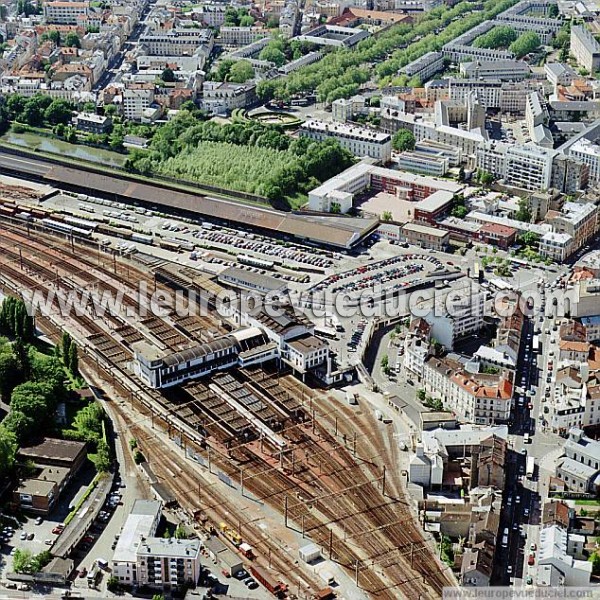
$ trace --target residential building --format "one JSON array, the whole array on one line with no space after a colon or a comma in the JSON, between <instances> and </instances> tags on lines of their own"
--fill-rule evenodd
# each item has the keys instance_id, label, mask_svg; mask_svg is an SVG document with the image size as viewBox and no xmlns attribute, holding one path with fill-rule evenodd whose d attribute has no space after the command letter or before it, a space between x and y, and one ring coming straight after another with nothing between
<instances>
[{"instance_id":1,"label":"residential building","mask_svg":"<svg viewBox=\"0 0 600 600\"><path fill-rule=\"evenodd\" d=\"M334 121L342 123L352 120L355 115L359 114L363 114L367 111L366 102L366 97L358 95L348 99L342 98L335 100L332 104L332 117Z\"/></svg>"},{"instance_id":2,"label":"residential building","mask_svg":"<svg viewBox=\"0 0 600 600\"><path fill-rule=\"evenodd\" d=\"M506 250L516 242L517 230L512 227L495 223L485 223L479 230L479 237L483 242L500 248Z\"/></svg>"},{"instance_id":3,"label":"residential building","mask_svg":"<svg viewBox=\"0 0 600 600\"><path fill-rule=\"evenodd\" d=\"M573 240L572 236L565 233L547 232L540 238L539 249L540 255L543 257L558 263L562 263L574 252Z\"/></svg>"},{"instance_id":4,"label":"residential building","mask_svg":"<svg viewBox=\"0 0 600 600\"><path fill-rule=\"evenodd\" d=\"M575 25L571 27L570 48L570 52L574 57L578 64L592 74L600 69L600 44L591 32L585 25Z\"/></svg>"},{"instance_id":5,"label":"residential building","mask_svg":"<svg viewBox=\"0 0 600 600\"><path fill-rule=\"evenodd\" d=\"M444 55L440 52L431 51L425 54L414 61L401 68L399 72L411 77L416 77L423 83L444 69Z\"/></svg>"},{"instance_id":6,"label":"residential building","mask_svg":"<svg viewBox=\"0 0 600 600\"><path fill-rule=\"evenodd\" d=\"M464 370L461 365L447 359L430 358L424 365L424 381L426 391L434 397L441 399L445 407L451 410L464 421L480 424L494 424L509 421L511 412L511 403L513 388L512 377L510 373L506 372L500 375L474 374ZM436 327L434 323L432 328L434 336Z\"/></svg>"},{"instance_id":7,"label":"residential building","mask_svg":"<svg viewBox=\"0 0 600 600\"><path fill-rule=\"evenodd\" d=\"M90 12L90 3L87 1L69 1L57 0L43 3L44 17L47 23L56 24L75 25L79 24L82 20L87 18Z\"/></svg>"},{"instance_id":8,"label":"residential building","mask_svg":"<svg viewBox=\"0 0 600 600\"><path fill-rule=\"evenodd\" d=\"M82 112L77 114L74 118L75 127L79 130L100 135L107 133L112 129L112 119L104 115L98 115L94 113L86 113Z\"/></svg>"},{"instance_id":9,"label":"residential building","mask_svg":"<svg viewBox=\"0 0 600 600\"><path fill-rule=\"evenodd\" d=\"M500 60L494 61L478 60L470 62L464 62L460 64L460 70L461 76L468 80L487 81L520 81L527 78L532 74L529 66L525 61L511 60Z\"/></svg>"},{"instance_id":10,"label":"residential building","mask_svg":"<svg viewBox=\"0 0 600 600\"><path fill-rule=\"evenodd\" d=\"M252 83L241 84L226 82L204 81L202 91L202 105L204 109L213 114L219 114L229 112L237 108L245 108L253 105L256 101L256 85Z\"/></svg>"},{"instance_id":11,"label":"residential building","mask_svg":"<svg viewBox=\"0 0 600 600\"><path fill-rule=\"evenodd\" d=\"M406 372L409 377L414 377L419 384L422 381L424 364L429 355L429 351L431 327L425 319L418 318L411 321L404 343L404 357L403 366Z\"/></svg>"},{"instance_id":12,"label":"residential building","mask_svg":"<svg viewBox=\"0 0 600 600\"><path fill-rule=\"evenodd\" d=\"M161 517L161 502L136 499L119 536L111 563L112 574L122 584L140 586L144 585L165 590L197 585L201 570L201 542L197 539L168 539L156 537L156 533Z\"/></svg>"},{"instance_id":13,"label":"residential building","mask_svg":"<svg viewBox=\"0 0 600 600\"><path fill-rule=\"evenodd\" d=\"M368 128L337 123L332 123L316 120L309 120L302 125L299 131L299 135L318 140L334 138L345 148L357 156L374 158L384 164L391 160L391 136Z\"/></svg>"},{"instance_id":14,"label":"residential building","mask_svg":"<svg viewBox=\"0 0 600 600\"><path fill-rule=\"evenodd\" d=\"M459 148L464 155L475 155L479 147L484 144L485 138L482 134L476 131L469 131L445 125L437 126L433 123L415 122L414 134L417 141L428 139Z\"/></svg>"},{"instance_id":15,"label":"residential building","mask_svg":"<svg viewBox=\"0 0 600 600\"><path fill-rule=\"evenodd\" d=\"M457 341L480 331L484 325L484 318L487 314L488 304L485 293L467 284L439 293L434 299L427 299L418 304L419 313L431 325L432 331L431 335L442 345L448 349L452 349Z\"/></svg>"},{"instance_id":16,"label":"residential building","mask_svg":"<svg viewBox=\"0 0 600 600\"><path fill-rule=\"evenodd\" d=\"M578 77L578 75L567 63L553 62L549 62L545 64L544 69L547 79L554 86L560 85L567 86L571 84L574 79Z\"/></svg>"},{"instance_id":17,"label":"residential building","mask_svg":"<svg viewBox=\"0 0 600 600\"><path fill-rule=\"evenodd\" d=\"M562 586L568 587L573 586L582 587L589 586L592 572L592 563L587 560L579 560L574 558L568 553L569 543L567 531L558 525L541 528L537 558L538 568L538 585L555 587Z\"/></svg>"},{"instance_id":18,"label":"residential building","mask_svg":"<svg viewBox=\"0 0 600 600\"><path fill-rule=\"evenodd\" d=\"M587 492L595 494L600 486L600 442L587 437L581 429L571 428L563 449L563 458L559 459L557 470L557 477L564 481L569 490L580 492Z\"/></svg>"},{"instance_id":19,"label":"residential building","mask_svg":"<svg viewBox=\"0 0 600 600\"><path fill-rule=\"evenodd\" d=\"M586 138L582 137L574 142L568 149L569 156L570 156L588 166L589 179L594 182L600 182L600 146Z\"/></svg>"},{"instance_id":20,"label":"residential building","mask_svg":"<svg viewBox=\"0 0 600 600\"><path fill-rule=\"evenodd\" d=\"M559 233L565 233L569 235L573 238L573 247L575 251L583 246L595 235L598 230L598 207L592 202L584 203L566 202L563 206L560 212L552 211L547 214L546 218L546 222L550 223L554 232Z\"/></svg>"},{"instance_id":21,"label":"residential building","mask_svg":"<svg viewBox=\"0 0 600 600\"><path fill-rule=\"evenodd\" d=\"M530 145L516 146L518 145L510 145L506 152L506 172L505 177L507 184L530 190L545 190L550 187L552 168L552 162L556 152L548 149Z\"/></svg>"},{"instance_id":22,"label":"residential building","mask_svg":"<svg viewBox=\"0 0 600 600\"><path fill-rule=\"evenodd\" d=\"M245 46L254 42L259 39L271 36L269 30L262 27L254 26L249 27L231 26L219 28L219 41L222 46L232 46L236 47L241 46Z\"/></svg>"},{"instance_id":23,"label":"residential building","mask_svg":"<svg viewBox=\"0 0 600 600\"><path fill-rule=\"evenodd\" d=\"M590 167L587 163L574 153L567 155L561 153L555 155L553 162L551 188L567 194L574 194L587 188L589 180Z\"/></svg>"},{"instance_id":24,"label":"residential building","mask_svg":"<svg viewBox=\"0 0 600 600\"><path fill-rule=\"evenodd\" d=\"M140 121L143 119L145 110L151 107L154 102L155 96L155 87L154 83L132 83L126 85L122 92L123 104L123 113L126 119Z\"/></svg>"},{"instance_id":25,"label":"residential building","mask_svg":"<svg viewBox=\"0 0 600 600\"><path fill-rule=\"evenodd\" d=\"M296 41L313 43L319 46L345 47L349 48L354 46L371 35L363 29L357 29L327 25L320 25L314 29L296 37Z\"/></svg>"}]
</instances>

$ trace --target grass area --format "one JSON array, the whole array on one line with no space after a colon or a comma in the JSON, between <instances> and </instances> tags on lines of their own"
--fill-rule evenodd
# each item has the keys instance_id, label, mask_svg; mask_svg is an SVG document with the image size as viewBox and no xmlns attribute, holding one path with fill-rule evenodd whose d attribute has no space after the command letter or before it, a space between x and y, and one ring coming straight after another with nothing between
<instances>
[{"instance_id":1,"label":"grass area","mask_svg":"<svg viewBox=\"0 0 600 600\"><path fill-rule=\"evenodd\" d=\"M16 133L10 130L2 137L6 142L15 146L31 149L37 152L40 151L75 159L78 159L98 164L122 168L128 156L102 148L97 148L78 144L74 144L61 140L51 138L44 135L35 133L30 131L21 133Z\"/></svg>"},{"instance_id":2,"label":"grass area","mask_svg":"<svg viewBox=\"0 0 600 600\"><path fill-rule=\"evenodd\" d=\"M578 499L574 501L576 505L600 507L600 500L595 499L593 500Z\"/></svg>"},{"instance_id":3,"label":"grass area","mask_svg":"<svg viewBox=\"0 0 600 600\"><path fill-rule=\"evenodd\" d=\"M2 137L0 140L0 148L3 147L29 153L34 157L43 157L63 163L66 166L75 166L90 167L90 162L83 159L73 158L65 159L63 155L39 150L35 151L29 148L9 143ZM201 185L188 184L175 182L168 182L169 186L179 191L197 194L205 194L210 196L256 207L265 207L265 203L255 202L249 200L217 193L202 188ZM142 183L153 185L160 183L164 184L165 182L148 177L139 174L126 172L122 170L105 165L102 165L102 170L108 174L113 174L119 176L125 176L130 179L136 180Z\"/></svg>"}]
</instances>

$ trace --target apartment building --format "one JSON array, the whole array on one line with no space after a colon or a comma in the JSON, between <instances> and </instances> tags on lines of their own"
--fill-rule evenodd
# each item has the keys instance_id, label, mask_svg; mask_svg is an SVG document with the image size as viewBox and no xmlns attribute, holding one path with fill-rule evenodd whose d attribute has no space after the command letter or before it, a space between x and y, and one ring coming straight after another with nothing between
<instances>
[{"instance_id":1,"label":"apartment building","mask_svg":"<svg viewBox=\"0 0 600 600\"><path fill-rule=\"evenodd\" d=\"M505 179L508 184L517 187L530 190L545 190L550 187L552 168L552 163L556 152L548 149L535 146L530 144L521 146L511 145L506 149L506 168Z\"/></svg>"},{"instance_id":2,"label":"apartment building","mask_svg":"<svg viewBox=\"0 0 600 600\"><path fill-rule=\"evenodd\" d=\"M590 169L589 165L575 155L566 156L562 153L555 155L553 163L551 187L564 193L569 194L574 194L584 189L588 186Z\"/></svg>"},{"instance_id":3,"label":"apartment building","mask_svg":"<svg viewBox=\"0 0 600 600\"><path fill-rule=\"evenodd\" d=\"M568 64L557 62L549 62L545 64L544 69L547 80L554 86L560 85L565 86L571 85L572 81L579 76Z\"/></svg>"},{"instance_id":4,"label":"apartment building","mask_svg":"<svg viewBox=\"0 0 600 600\"><path fill-rule=\"evenodd\" d=\"M546 221L552 225L553 231L570 235L573 239L574 251L585 245L590 238L594 236L598 229L598 207L593 203L582 203L568 202L563 205L560 213L552 212L547 215Z\"/></svg>"},{"instance_id":5,"label":"apartment building","mask_svg":"<svg viewBox=\"0 0 600 600\"><path fill-rule=\"evenodd\" d=\"M600 446L599 442L586 436L580 428L570 428L569 436L564 445L563 452L564 457L559 460L556 476L564 481L568 489L574 491L595 493L600 486Z\"/></svg>"},{"instance_id":6,"label":"apartment building","mask_svg":"<svg viewBox=\"0 0 600 600\"><path fill-rule=\"evenodd\" d=\"M270 34L269 30L262 27L254 26L250 27L228 26L226 27L221 27L219 31L219 42L224 46L231 46L235 47L248 45L258 40L269 36Z\"/></svg>"},{"instance_id":7,"label":"apartment building","mask_svg":"<svg viewBox=\"0 0 600 600\"><path fill-rule=\"evenodd\" d=\"M591 75L600 69L600 44L589 30L583 25L575 25L571 27L570 48L570 52L574 57L579 65L587 70Z\"/></svg>"},{"instance_id":8,"label":"apartment building","mask_svg":"<svg viewBox=\"0 0 600 600\"><path fill-rule=\"evenodd\" d=\"M414 61L401 68L399 72L411 77L416 77L423 83L444 69L444 55L440 52L431 51L427 53Z\"/></svg>"},{"instance_id":9,"label":"apartment building","mask_svg":"<svg viewBox=\"0 0 600 600\"><path fill-rule=\"evenodd\" d=\"M186 586L196 587L201 571L201 551L202 545L199 539L190 540L186 539L162 538L147 538L139 544L136 553L137 579L135 583L141 586L147 586L167 590L180 589Z\"/></svg>"},{"instance_id":10,"label":"apartment building","mask_svg":"<svg viewBox=\"0 0 600 600\"><path fill-rule=\"evenodd\" d=\"M498 375L475 374L465 371L462 365L449 359L440 359L433 357L425 362L423 378L426 392L436 398L441 399L447 409L451 410L463 421L479 424L496 424L510 420L513 385L509 372Z\"/></svg>"},{"instance_id":11,"label":"apartment building","mask_svg":"<svg viewBox=\"0 0 600 600\"><path fill-rule=\"evenodd\" d=\"M366 128L338 123L332 123L316 120L309 120L303 124L299 131L300 136L318 140L330 138L336 139L340 145L359 157L367 156L376 159L384 164L391 160L391 135Z\"/></svg>"},{"instance_id":12,"label":"apartment building","mask_svg":"<svg viewBox=\"0 0 600 600\"><path fill-rule=\"evenodd\" d=\"M586 138L580 138L571 145L568 151L569 155L577 159L589 167L589 180L596 182L600 181L600 146Z\"/></svg>"},{"instance_id":13,"label":"apartment building","mask_svg":"<svg viewBox=\"0 0 600 600\"><path fill-rule=\"evenodd\" d=\"M161 503L157 501L141 500L137 499L134 503L120 534L111 563L112 573L121 583L129 585L148 586L165 590L197 585L201 570L200 553L202 544L199 539L189 540L168 539L155 537L161 516Z\"/></svg>"},{"instance_id":14,"label":"apartment building","mask_svg":"<svg viewBox=\"0 0 600 600\"><path fill-rule=\"evenodd\" d=\"M164 31L148 32L142 35L139 42L141 47L145 48L147 53L152 55L163 56L175 55L176 56L188 55L190 56L196 53L200 47L204 47L209 54L211 52L214 44L214 33L209 29L185 28L178 28Z\"/></svg>"},{"instance_id":15,"label":"apartment building","mask_svg":"<svg viewBox=\"0 0 600 600\"><path fill-rule=\"evenodd\" d=\"M485 293L467 285L442 293L432 300L425 300L418 305L419 310L423 317L431 325L431 335L441 344L448 349L452 349L457 341L480 331L484 324L489 306Z\"/></svg>"},{"instance_id":16,"label":"apartment building","mask_svg":"<svg viewBox=\"0 0 600 600\"><path fill-rule=\"evenodd\" d=\"M343 123L352 120L353 116L362 113L368 113L368 109L366 106L366 98L360 95L356 95L348 99L344 98L336 99L332 104L332 119L337 122Z\"/></svg>"},{"instance_id":17,"label":"apartment building","mask_svg":"<svg viewBox=\"0 0 600 600\"><path fill-rule=\"evenodd\" d=\"M126 119L141 121L144 115L144 111L150 107L154 103L155 95L155 88L154 83L134 83L126 85L122 92L123 102L123 113Z\"/></svg>"},{"instance_id":18,"label":"apartment building","mask_svg":"<svg viewBox=\"0 0 600 600\"><path fill-rule=\"evenodd\" d=\"M487 81L520 81L527 78L532 74L529 66L525 61L511 60L500 60L496 61L476 60L478 61L464 62L460 64L460 72L463 77L468 80Z\"/></svg>"},{"instance_id":19,"label":"apartment building","mask_svg":"<svg viewBox=\"0 0 600 600\"><path fill-rule=\"evenodd\" d=\"M202 105L204 109L213 114L219 114L228 112L238 108L245 108L251 106L256 100L256 86L253 84L240 84L225 82L219 82L205 81L202 90L203 96L202 101Z\"/></svg>"},{"instance_id":20,"label":"apartment building","mask_svg":"<svg viewBox=\"0 0 600 600\"><path fill-rule=\"evenodd\" d=\"M90 3L87 1L80 2L76 1L69 1L58 0L43 3L44 17L46 22L51 24L76 25L81 21L88 18L90 11Z\"/></svg>"},{"instance_id":21,"label":"apartment building","mask_svg":"<svg viewBox=\"0 0 600 600\"><path fill-rule=\"evenodd\" d=\"M540 238L539 249L540 255L555 262L560 263L564 262L574 251L573 240L572 236L565 233L547 232Z\"/></svg>"},{"instance_id":22,"label":"apartment building","mask_svg":"<svg viewBox=\"0 0 600 600\"><path fill-rule=\"evenodd\" d=\"M206 4L194 8L192 12L195 14L199 15L203 23L209 27L216 28L214 29L221 27L225 20L227 6L224 4Z\"/></svg>"}]
</instances>

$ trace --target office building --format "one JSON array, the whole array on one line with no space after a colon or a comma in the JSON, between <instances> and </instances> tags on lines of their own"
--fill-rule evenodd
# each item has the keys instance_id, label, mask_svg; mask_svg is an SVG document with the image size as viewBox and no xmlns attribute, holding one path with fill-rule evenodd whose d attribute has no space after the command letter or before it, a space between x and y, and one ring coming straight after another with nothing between
<instances>
[{"instance_id":1,"label":"office building","mask_svg":"<svg viewBox=\"0 0 600 600\"><path fill-rule=\"evenodd\" d=\"M77 25L84 21L88 16L90 12L90 3L86 1L82 2L57 0L43 3L44 17L47 23L65 25Z\"/></svg>"},{"instance_id":2,"label":"office building","mask_svg":"<svg viewBox=\"0 0 600 600\"><path fill-rule=\"evenodd\" d=\"M414 61L401 68L399 72L411 77L416 77L423 83L444 69L444 55L440 52L436 52L432 51L425 54Z\"/></svg>"}]
</instances>

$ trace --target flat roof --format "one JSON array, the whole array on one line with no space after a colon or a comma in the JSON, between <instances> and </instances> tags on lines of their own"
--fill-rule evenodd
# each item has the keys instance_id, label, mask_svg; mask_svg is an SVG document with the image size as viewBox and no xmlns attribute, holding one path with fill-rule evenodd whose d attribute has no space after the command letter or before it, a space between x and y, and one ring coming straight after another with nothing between
<instances>
[{"instance_id":1,"label":"flat roof","mask_svg":"<svg viewBox=\"0 0 600 600\"><path fill-rule=\"evenodd\" d=\"M59 166L52 166L44 178L57 182L83 186L93 190L98 190L151 204L177 210L181 210L217 219L243 224L322 243L327 246L352 247L377 226L378 220L346 217L324 217L292 214L229 200L183 192L140 183L123 178L110 176Z\"/></svg>"},{"instance_id":2,"label":"flat roof","mask_svg":"<svg viewBox=\"0 0 600 600\"><path fill-rule=\"evenodd\" d=\"M434 212L442 208L451 202L452 202L454 196L453 192L444 190L438 190L426 198L418 202L415 207L416 209L425 211Z\"/></svg>"},{"instance_id":3,"label":"flat roof","mask_svg":"<svg viewBox=\"0 0 600 600\"><path fill-rule=\"evenodd\" d=\"M137 499L134 504L124 524L113 556L113 562L136 562L136 554L142 537L146 538L153 534L153 525L160 515L161 511L161 503L157 501L143 500Z\"/></svg>"},{"instance_id":4,"label":"flat roof","mask_svg":"<svg viewBox=\"0 0 600 600\"><path fill-rule=\"evenodd\" d=\"M411 231L416 233L420 233L428 235L435 237L442 238L450 234L448 231L435 228L415 223L408 223L402 227L402 231Z\"/></svg>"},{"instance_id":5,"label":"flat roof","mask_svg":"<svg viewBox=\"0 0 600 600\"><path fill-rule=\"evenodd\" d=\"M19 455L36 461L43 462L44 460L67 461L73 462L85 449L87 443L71 440L67 440L51 438L44 438L43 440L35 444L28 446L22 446L18 452Z\"/></svg>"},{"instance_id":6,"label":"flat roof","mask_svg":"<svg viewBox=\"0 0 600 600\"><path fill-rule=\"evenodd\" d=\"M272 291L277 291L287 289L287 284L285 280L280 279L267 275L263 275L256 273L237 267L228 267L217 276L219 281L235 285L237 283L252 288L257 288L266 289Z\"/></svg>"},{"instance_id":7,"label":"flat roof","mask_svg":"<svg viewBox=\"0 0 600 600\"><path fill-rule=\"evenodd\" d=\"M147 539L138 546L137 554L149 554L155 556L177 558L185 558L189 559L196 558L200 551L202 545L199 539L194 540L170 538L158 538L154 537Z\"/></svg>"}]
</instances>

